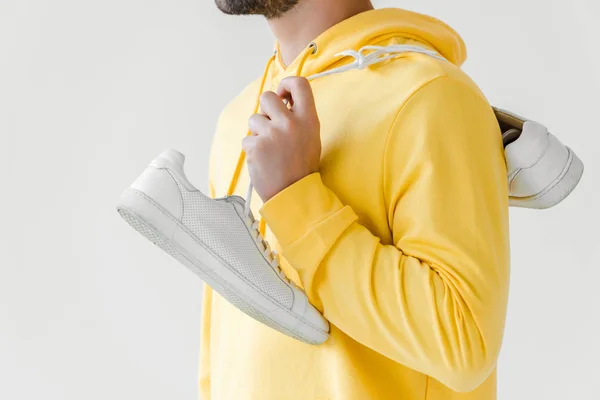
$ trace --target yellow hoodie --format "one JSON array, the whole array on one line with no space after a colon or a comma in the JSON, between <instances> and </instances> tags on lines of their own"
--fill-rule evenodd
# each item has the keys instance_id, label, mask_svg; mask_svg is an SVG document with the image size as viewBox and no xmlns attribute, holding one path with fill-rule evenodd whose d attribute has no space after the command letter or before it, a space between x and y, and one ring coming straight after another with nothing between
<instances>
[{"instance_id":1,"label":"yellow hoodie","mask_svg":"<svg viewBox=\"0 0 600 400\"><path fill-rule=\"evenodd\" d=\"M263 230L272 247L281 255L282 268L289 278L305 289L310 300L331 323L331 337L321 346L311 346L291 339L251 319L206 287L203 308L200 385L203 400L368 400L373 399L432 400L449 399L488 400L496 398L496 364L504 329L509 277L508 194L502 139L496 118L485 97L460 68L466 57L464 42L452 29L434 18L398 9L379 9L359 14L334 26L321 35L287 68L276 54L269 64L263 78L254 82L227 106L219 120L210 158L210 190L212 196L245 195L249 177L240 154L249 116L256 111L257 98L262 90L275 90L284 77L294 75L310 76L352 63L353 58L335 54L365 46L414 45L439 52L448 62L420 53L403 53L369 67L318 78L311 82L321 123L322 152L320 172L304 177L262 205L257 194L252 197L251 209L266 221Z\"/></svg>"}]
</instances>

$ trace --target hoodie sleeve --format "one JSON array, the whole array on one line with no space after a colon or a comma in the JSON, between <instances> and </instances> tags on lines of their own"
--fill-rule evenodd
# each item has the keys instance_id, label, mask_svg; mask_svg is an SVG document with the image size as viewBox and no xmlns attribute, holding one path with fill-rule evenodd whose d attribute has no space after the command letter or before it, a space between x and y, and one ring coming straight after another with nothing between
<instances>
[{"instance_id":1,"label":"hoodie sleeve","mask_svg":"<svg viewBox=\"0 0 600 400\"><path fill-rule=\"evenodd\" d=\"M297 270L310 300L334 326L358 342L401 364L430 376L457 392L471 391L480 385L495 368L502 338L507 305L509 270L508 219L508 193L503 149L498 124L491 108L481 93L464 82L444 76L431 81L416 92L398 113L389 131L383 159L383 193L372 193L384 198L394 245L385 245L360 223L351 207L343 204L324 184L319 173L312 174L285 189L263 205L261 214L280 243L284 257Z\"/></svg>"}]
</instances>

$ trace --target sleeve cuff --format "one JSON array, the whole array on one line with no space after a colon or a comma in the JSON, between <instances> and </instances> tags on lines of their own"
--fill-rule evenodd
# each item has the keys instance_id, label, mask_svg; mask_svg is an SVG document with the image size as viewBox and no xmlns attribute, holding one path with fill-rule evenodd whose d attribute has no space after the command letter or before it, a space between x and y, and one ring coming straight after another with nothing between
<instances>
[{"instance_id":1,"label":"sleeve cuff","mask_svg":"<svg viewBox=\"0 0 600 400\"><path fill-rule=\"evenodd\" d=\"M337 214L337 219L346 220L345 227L358 218L349 207L345 207L333 192L326 187L322 181L320 173L313 173L294 183L267 201L260 210L261 215L269 226L284 251L297 241L323 222Z\"/></svg>"}]
</instances>

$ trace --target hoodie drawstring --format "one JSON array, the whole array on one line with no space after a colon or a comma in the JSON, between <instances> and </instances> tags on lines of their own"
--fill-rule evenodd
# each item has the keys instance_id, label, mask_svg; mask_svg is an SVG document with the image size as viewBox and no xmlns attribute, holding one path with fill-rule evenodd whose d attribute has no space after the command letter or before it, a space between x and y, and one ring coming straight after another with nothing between
<instances>
[{"instance_id":1,"label":"hoodie drawstring","mask_svg":"<svg viewBox=\"0 0 600 400\"><path fill-rule=\"evenodd\" d=\"M227 196L231 196L234 192L245 160L245 153L243 150L239 155L237 164L227 192ZM263 74L254 109L253 114L258 113L260 106L260 97L264 90L268 74L272 64L275 60L277 53L275 53L268 61ZM311 43L308 48L312 50L306 51L300 63L296 72L296 76L301 76L302 70L305 63L309 56L316 53L316 44ZM246 195L245 212L246 217L250 214L250 209L253 187L251 182L248 187ZM266 228L266 223L261 216L258 228L260 233L264 235ZM252 134L248 129L247 136Z\"/></svg>"},{"instance_id":2,"label":"hoodie drawstring","mask_svg":"<svg viewBox=\"0 0 600 400\"><path fill-rule=\"evenodd\" d=\"M447 60L437 52L413 45L391 45L387 46L364 46L357 51L353 50L342 51L334 56L343 58L348 57L354 58L354 61L346 65L309 76L306 79L310 81L315 79L356 69L361 70L378 63L395 58L400 54L409 52L425 54L432 57L445 61ZM235 189L245 158L245 152L242 151L227 193L228 196L232 195ZM271 65L275 59L275 55L273 55L266 66L256 103L254 113L258 112L260 104L260 95L262 94ZM296 75L300 77L305 63L309 56L317 53L317 45L312 41L308 48L313 50L306 51L298 67ZM245 215L250 216L250 206L253 189L252 183L250 181L248 188L245 201ZM266 228L266 224L263 218L261 217L258 228L258 239L262 240L262 235L264 235ZM247 135L251 135L250 130ZM367 55L364 53L370 51Z\"/></svg>"},{"instance_id":3,"label":"hoodie drawstring","mask_svg":"<svg viewBox=\"0 0 600 400\"><path fill-rule=\"evenodd\" d=\"M273 62L274 62L277 55L277 51L273 56L271 56L264 70L253 113L254 114L258 112L260 107L260 97L263 93L269 71ZM240 152L240 153L234 174L227 192L227 196L231 196L234 192L245 160L245 152ZM307 51L299 64L296 74L296 76L301 76L302 69L309 55L316 54L316 44L312 43L308 46L313 51ZM247 194L247 199L251 199L252 191L252 187L250 184ZM246 207L246 215L248 215L248 205ZM248 129L247 136L252 134ZM250 204L249 200L247 204Z\"/></svg>"},{"instance_id":4,"label":"hoodie drawstring","mask_svg":"<svg viewBox=\"0 0 600 400\"><path fill-rule=\"evenodd\" d=\"M316 53L318 49L316 43L312 42L311 42L306 50L304 55L299 64L295 75L298 76L302 76L304 65L308 59L309 56L316 54Z\"/></svg>"},{"instance_id":5,"label":"hoodie drawstring","mask_svg":"<svg viewBox=\"0 0 600 400\"><path fill-rule=\"evenodd\" d=\"M241 150L238 160L234 173L233 177L231 181L227 192L227 196L233 195L236 186L245 160L245 152ZM260 104L260 97L264 89L269 71L271 66L275 59L275 54L269 60L265 68L262 78L257 98L255 104L254 110L252 114L256 114L259 110ZM248 128L247 136L252 134ZM250 187L250 193L253 188ZM247 211L245 215L248 215Z\"/></svg>"}]
</instances>

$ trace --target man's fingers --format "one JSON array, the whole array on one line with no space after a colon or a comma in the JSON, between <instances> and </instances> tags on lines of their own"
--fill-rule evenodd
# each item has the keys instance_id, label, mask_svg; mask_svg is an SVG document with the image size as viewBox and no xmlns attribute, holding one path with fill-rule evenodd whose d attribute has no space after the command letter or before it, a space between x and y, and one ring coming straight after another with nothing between
<instances>
[{"instance_id":1,"label":"man's fingers","mask_svg":"<svg viewBox=\"0 0 600 400\"><path fill-rule=\"evenodd\" d=\"M257 141L259 140L259 136L249 135L251 136L246 136L242 141L242 148L246 154L248 154L252 152L252 151L256 146Z\"/></svg>"},{"instance_id":2,"label":"man's fingers","mask_svg":"<svg viewBox=\"0 0 600 400\"><path fill-rule=\"evenodd\" d=\"M266 116L262 114L253 114L248 121L249 130L255 135L268 134L270 129L271 120Z\"/></svg>"},{"instance_id":3,"label":"man's fingers","mask_svg":"<svg viewBox=\"0 0 600 400\"><path fill-rule=\"evenodd\" d=\"M292 110L293 112L306 113L311 113L316 112L314 97L310 84L306 78L293 76L285 78L281 81L276 94L281 98L291 98Z\"/></svg>"},{"instance_id":4,"label":"man's fingers","mask_svg":"<svg viewBox=\"0 0 600 400\"><path fill-rule=\"evenodd\" d=\"M278 116L283 114L289 112L289 111L284 103L282 98L275 93L271 91L267 91L262 93L260 97L260 108L263 113L272 120L276 120Z\"/></svg>"}]
</instances>

